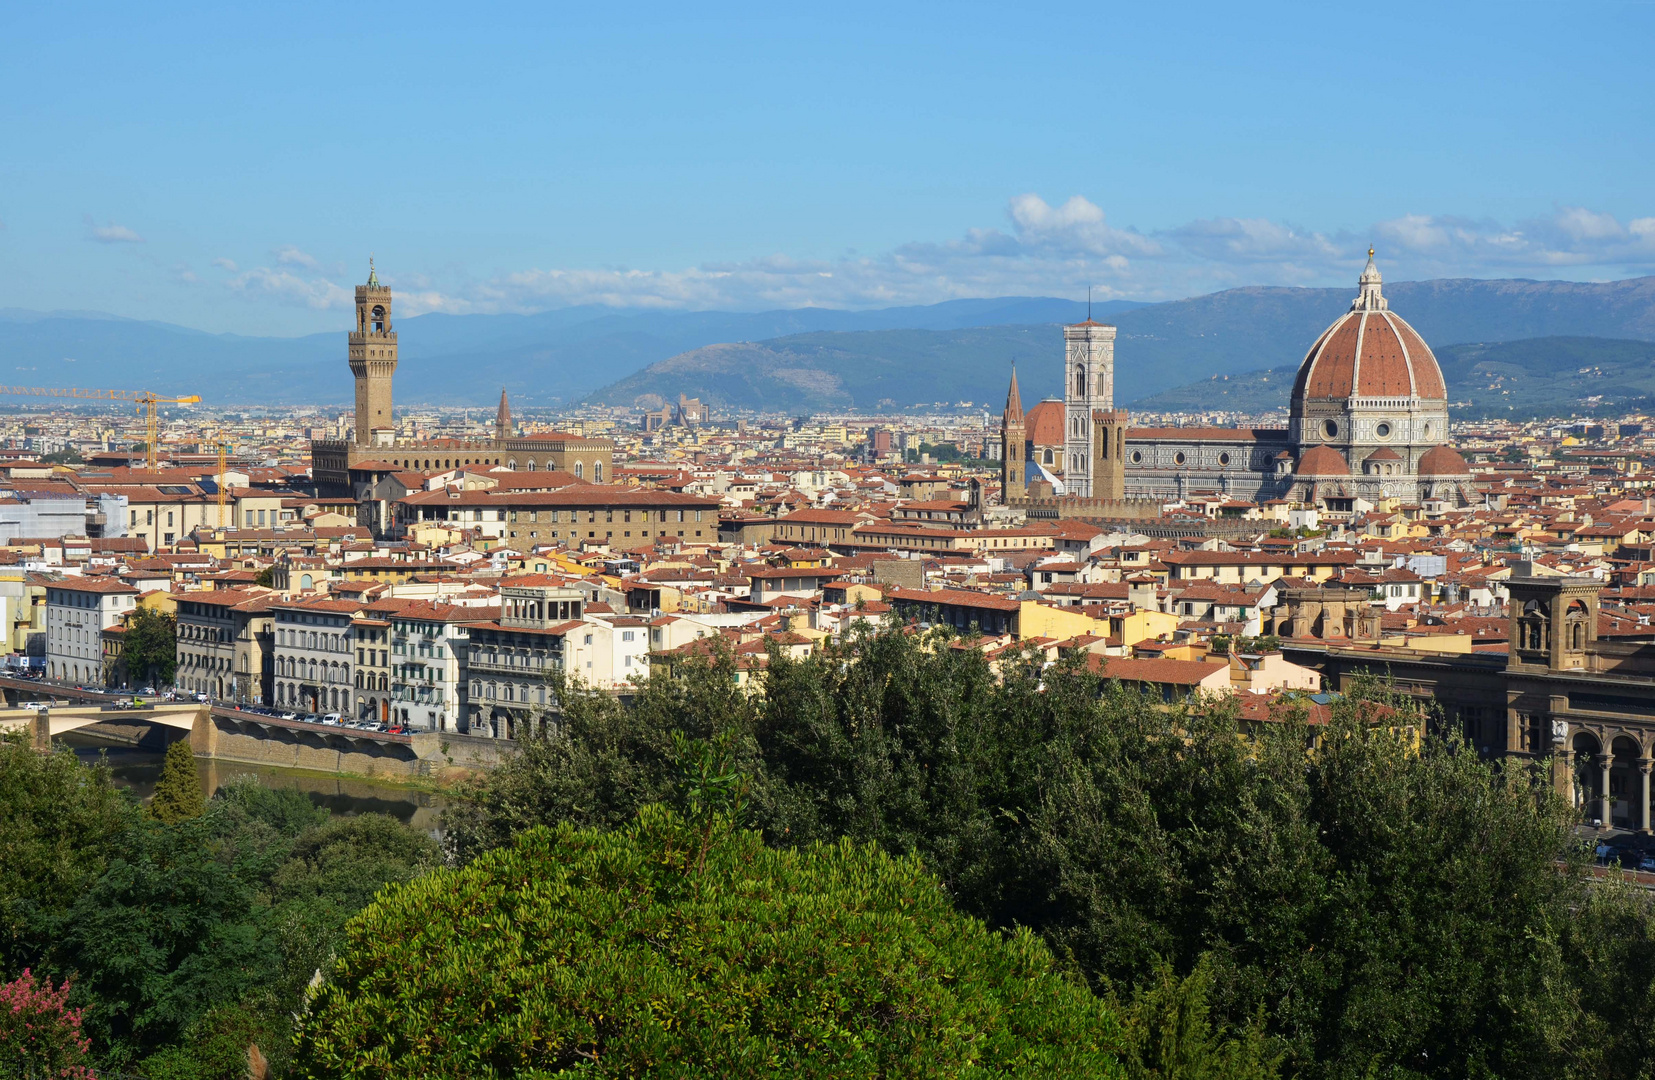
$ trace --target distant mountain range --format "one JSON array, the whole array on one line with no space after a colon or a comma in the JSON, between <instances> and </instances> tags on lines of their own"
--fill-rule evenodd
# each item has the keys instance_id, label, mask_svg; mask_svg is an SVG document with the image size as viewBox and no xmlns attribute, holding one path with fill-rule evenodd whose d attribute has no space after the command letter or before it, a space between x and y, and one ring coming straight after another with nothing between
<instances>
[{"instance_id":1,"label":"distant mountain range","mask_svg":"<svg viewBox=\"0 0 1655 1080\"><path fill-rule=\"evenodd\" d=\"M1514 341L1451 345L1433 348L1449 387L1453 415L1458 418L1503 417L1513 419L1563 415L1615 415L1655 409L1655 342L1582 337L1546 337ZM1215 375L1138 401L1138 409L1169 412L1219 410L1261 412L1271 408L1285 408L1298 366L1294 365L1230 375Z\"/></svg>"},{"instance_id":2,"label":"distant mountain range","mask_svg":"<svg viewBox=\"0 0 1655 1080\"><path fill-rule=\"evenodd\" d=\"M591 395L595 403L628 404L689 394L724 406L792 411L908 407L941 399L1003 402L1010 361L1016 359L1025 402L1061 391L1063 342L1058 327L1004 327L928 333L878 331L795 335L747 344L703 347L647 367ZM1130 404L1199 379L1295 365L1312 342L1351 303L1352 289L1243 288L1180 301L1142 306L1116 315L1116 399ZM1569 336L1655 340L1655 277L1610 283L1450 280L1385 285L1389 303L1433 344Z\"/></svg>"},{"instance_id":3,"label":"distant mountain range","mask_svg":"<svg viewBox=\"0 0 1655 1080\"><path fill-rule=\"evenodd\" d=\"M490 405L503 387L523 406L569 405L609 382L690 349L718 342L759 340L803 332L880 330L896 327L947 332L958 328L1071 321L1084 317L1085 304L1061 299L1015 297L959 300L926 306L854 312L814 308L757 313L687 312L581 307L530 315L427 315L395 319L401 356L395 384L397 402ZM353 394L344 354L349 315L342 315L340 331L293 338L270 338L208 333L166 323L128 319L95 312L33 312L0 308L0 384L124 388L179 394L196 393L212 404L346 404ZM1105 318L1142 305L1117 300L1095 307Z\"/></svg>"},{"instance_id":4,"label":"distant mountain range","mask_svg":"<svg viewBox=\"0 0 1655 1080\"><path fill-rule=\"evenodd\" d=\"M631 406L695 395L721 407L793 412L827 409L885 410L961 401L999 405L1011 362L1016 361L1026 402L1060 390L1062 346L1058 324L1084 318L1085 304L1053 298L1005 297L859 312L803 309L756 313L684 312L586 307L530 315L427 315L396 320L402 351L395 392L399 404L491 405L504 385L519 407L566 406L580 401ZM249 338L86 312L37 313L0 310L0 382L23 385L113 387L200 394L213 404L344 404L352 391L344 360L346 329L296 338ZM1348 307L1354 289L1241 288L1181 301L1146 305L1119 301L1096 305L1094 315L1117 323L1117 399L1130 404L1216 376L1292 367L1321 330ZM1439 352L1454 344L1546 338L1606 338L1655 342L1655 277L1607 283L1453 280L1387 283L1385 295Z\"/></svg>"}]
</instances>

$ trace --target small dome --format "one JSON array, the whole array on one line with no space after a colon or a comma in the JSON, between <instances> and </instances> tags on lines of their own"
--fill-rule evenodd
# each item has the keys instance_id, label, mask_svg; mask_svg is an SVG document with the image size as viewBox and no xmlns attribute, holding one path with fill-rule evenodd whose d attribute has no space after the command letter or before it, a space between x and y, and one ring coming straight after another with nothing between
<instances>
[{"instance_id":1,"label":"small dome","mask_svg":"<svg viewBox=\"0 0 1655 1080\"><path fill-rule=\"evenodd\" d=\"M1065 404L1062 400L1047 399L1041 401L1027 411L1024 422L1025 438L1038 447L1065 445Z\"/></svg>"},{"instance_id":2,"label":"small dome","mask_svg":"<svg viewBox=\"0 0 1655 1080\"><path fill-rule=\"evenodd\" d=\"M1387 462L1399 462L1404 459L1393 450L1387 447L1382 447L1371 454L1364 460L1364 464Z\"/></svg>"},{"instance_id":3,"label":"small dome","mask_svg":"<svg viewBox=\"0 0 1655 1080\"><path fill-rule=\"evenodd\" d=\"M1273 460L1277 461L1292 460L1292 455L1290 451L1286 450L1282 450L1278 454L1274 456Z\"/></svg>"},{"instance_id":4,"label":"small dome","mask_svg":"<svg viewBox=\"0 0 1655 1080\"><path fill-rule=\"evenodd\" d=\"M1417 472L1421 476L1447 476L1458 477L1469 476L1470 470L1465 460L1457 451L1446 445L1439 445L1427 451L1420 459Z\"/></svg>"},{"instance_id":5,"label":"small dome","mask_svg":"<svg viewBox=\"0 0 1655 1080\"><path fill-rule=\"evenodd\" d=\"M1306 451L1299 460L1295 474L1304 477L1345 477L1350 475L1348 464L1342 455L1331 447L1324 444L1315 446Z\"/></svg>"}]
</instances>

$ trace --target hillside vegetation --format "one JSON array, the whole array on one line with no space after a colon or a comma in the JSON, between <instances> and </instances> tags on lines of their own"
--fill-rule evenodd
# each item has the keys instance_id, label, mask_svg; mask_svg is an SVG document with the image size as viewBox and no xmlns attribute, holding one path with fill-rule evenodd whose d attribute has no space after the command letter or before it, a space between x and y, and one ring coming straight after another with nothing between
<instances>
[{"instance_id":1,"label":"hillside vegetation","mask_svg":"<svg viewBox=\"0 0 1655 1080\"><path fill-rule=\"evenodd\" d=\"M687 352L650 366L591 395L593 403L628 405L687 393L725 407L780 411L853 408L873 410L930 403L942 399L1003 402L1010 363L1016 359L1025 400L1058 392L1062 375L1063 340L1057 324L944 331L815 333ZM1297 365L1308 345L1350 305L1351 289L1243 288L1196 298L1138 308L1110 317L1117 326L1116 398L1131 404L1195 380ZM1393 306L1433 344L1568 336L1655 340L1655 277L1607 284L1509 281L1442 281L1386 285L1385 291Z\"/></svg>"},{"instance_id":2,"label":"hillside vegetation","mask_svg":"<svg viewBox=\"0 0 1655 1080\"><path fill-rule=\"evenodd\" d=\"M573 308L528 315L421 315L396 319L402 360L395 379L398 402L492 405L504 386L519 407L564 405L581 400L627 405L686 393L723 406L775 411L847 407L875 409L887 400L903 407L946 401L1000 402L1010 362L1018 361L1026 397L1055 392L1061 379L1061 323L1082 319L1086 305L1055 298L1003 297L871 311L800 309L752 313ZM41 386L117 387L200 394L211 404L347 403L352 390L343 355L350 313L338 312L338 330L293 338L211 334L176 326L89 313L36 313L0 310L0 348L10 383ZM1098 305L1095 314L1119 325L1117 398L1127 403L1212 375L1233 375L1294 364L1323 328L1348 307L1354 289L1244 288L1152 306L1116 301ZM1655 341L1655 277L1608 283L1451 280L1386 284L1386 297L1433 344L1583 336Z\"/></svg>"},{"instance_id":3,"label":"hillside vegetation","mask_svg":"<svg viewBox=\"0 0 1655 1080\"><path fill-rule=\"evenodd\" d=\"M1614 415L1655 407L1655 342L1581 337L1548 337L1523 340L1438 346L1433 349L1449 387L1452 413L1458 418L1504 417L1515 419L1559 415ZM1253 412L1286 407L1297 364L1231 375L1216 375L1151 396L1134 404L1141 409L1163 411L1231 410Z\"/></svg>"}]
</instances>

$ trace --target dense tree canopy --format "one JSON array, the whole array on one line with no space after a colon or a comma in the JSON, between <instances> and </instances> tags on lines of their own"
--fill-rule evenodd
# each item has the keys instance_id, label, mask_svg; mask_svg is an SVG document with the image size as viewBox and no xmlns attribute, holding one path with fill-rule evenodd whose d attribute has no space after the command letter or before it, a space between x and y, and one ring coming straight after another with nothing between
<instances>
[{"instance_id":1,"label":"dense tree canopy","mask_svg":"<svg viewBox=\"0 0 1655 1080\"><path fill-rule=\"evenodd\" d=\"M416 876L437 862L431 838L376 814L335 820L295 789L267 789L251 779L232 783L194 815L167 822L147 813L128 793L113 788L107 768L82 765L71 752L37 753L26 741L7 736L0 744L0 979L16 979L26 969L55 985L70 982L70 999L100 1067L140 1071L152 1080L238 1080L245 1075L248 1043L258 1043L279 1065L289 1043L290 1017L315 971L330 964L346 922L383 886Z\"/></svg>"},{"instance_id":2,"label":"dense tree canopy","mask_svg":"<svg viewBox=\"0 0 1655 1080\"><path fill-rule=\"evenodd\" d=\"M728 659L647 684L630 704L564 687L563 728L475 787L449 817L450 851L464 861L543 821L616 828L673 790L672 734L731 733L734 765L749 777L748 821L774 846L799 846L845 838L923 860L963 910L998 928L1032 927L1072 972L1122 1002L1163 977L1200 979L1213 1032L1241 1040L1259 1019L1291 1076L1624 1076L1645 1068L1652 1017L1649 903L1629 896L1612 908L1621 924L1578 917L1608 901L1586 880L1572 845L1572 813L1541 776L1483 761L1457 738L1427 731L1427 719L1377 681L1339 703L1331 723L1314 727L1292 718L1244 737L1230 707L1212 701L1174 708L1106 683L1077 663L1010 662L994 672L980 651L901 631L881 631L798 661L774 654L757 695L738 689Z\"/></svg>"},{"instance_id":3,"label":"dense tree canopy","mask_svg":"<svg viewBox=\"0 0 1655 1080\"><path fill-rule=\"evenodd\" d=\"M848 841L785 851L766 847L759 836L709 820L707 830L657 805L621 831L536 827L462 871L441 871L384 896L350 924L349 941L328 983L318 991L299 1033L299 1075L310 1077L551 1075L1037 1077L1118 1076L1119 1027L1101 1000L1058 976L1046 947L1026 932L1005 938L958 912L915 858L898 859Z\"/></svg>"}]
</instances>

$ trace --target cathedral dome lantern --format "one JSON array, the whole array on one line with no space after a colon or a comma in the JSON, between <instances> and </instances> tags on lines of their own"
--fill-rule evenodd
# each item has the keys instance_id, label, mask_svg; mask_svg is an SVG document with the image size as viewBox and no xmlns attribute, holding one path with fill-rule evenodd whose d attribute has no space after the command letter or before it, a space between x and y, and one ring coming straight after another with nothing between
<instances>
[{"instance_id":1,"label":"cathedral dome lantern","mask_svg":"<svg viewBox=\"0 0 1655 1080\"><path fill-rule=\"evenodd\" d=\"M1446 402L1446 387L1439 365L1423 338L1401 317L1390 311L1382 292L1382 282L1370 252L1369 261L1359 280L1359 292L1351 307L1320 336L1301 362L1292 393L1291 407L1294 417L1305 415L1306 407L1319 402L1343 402L1352 398L1409 398L1424 402Z\"/></svg>"}]
</instances>

